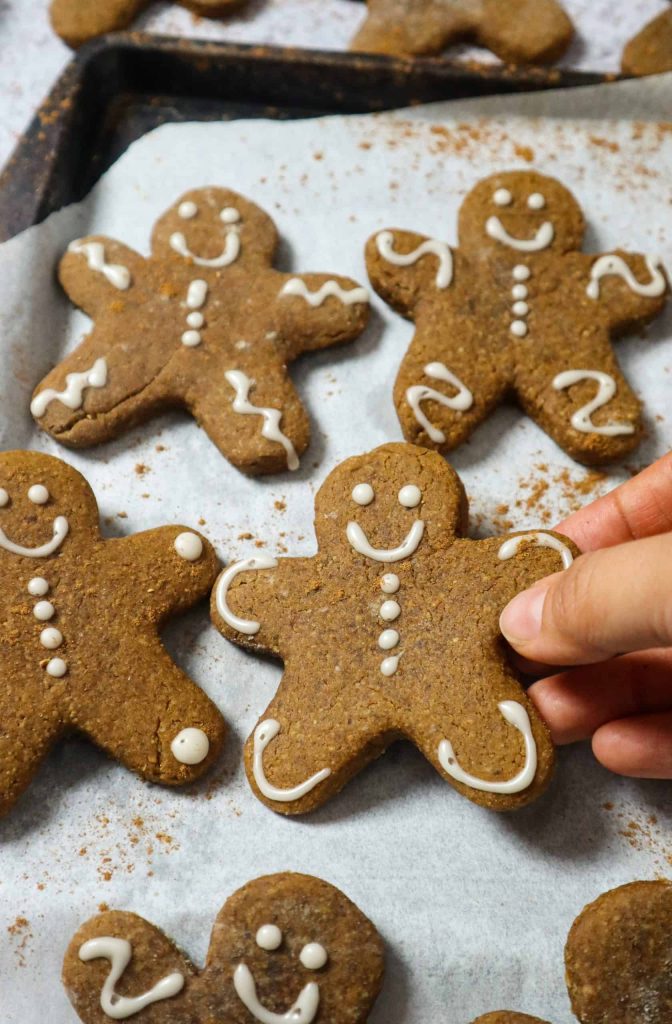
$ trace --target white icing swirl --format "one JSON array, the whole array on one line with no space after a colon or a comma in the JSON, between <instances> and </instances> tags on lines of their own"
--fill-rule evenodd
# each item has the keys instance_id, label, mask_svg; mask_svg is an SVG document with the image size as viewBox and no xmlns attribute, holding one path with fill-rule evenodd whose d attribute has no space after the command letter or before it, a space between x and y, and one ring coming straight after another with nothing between
<instances>
[{"instance_id":1,"label":"white icing swirl","mask_svg":"<svg viewBox=\"0 0 672 1024\"><path fill-rule=\"evenodd\" d=\"M456 411L466 411L472 407L474 401L472 392L441 362L431 362L424 367L424 373L433 380L441 380L456 388L458 393L450 397L427 385L415 385L408 388L406 392L406 397L417 421L433 442L440 444L446 441L445 433L432 424L422 410L421 405L424 401L431 400Z\"/></svg>"},{"instance_id":2,"label":"white icing swirl","mask_svg":"<svg viewBox=\"0 0 672 1024\"><path fill-rule=\"evenodd\" d=\"M597 395L589 402L573 413L570 421L573 428L581 433L593 433L606 436L632 435L635 431L635 425L625 423L610 423L602 425L594 424L591 417L596 410L609 403L616 393L616 383L610 375L601 371L581 370L569 370L556 375L552 383L553 388L558 391L569 387L584 380L595 380L599 385Z\"/></svg>"},{"instance_id":3,"label":"white icing swirl","mask_svg":"<svg viewBox=\"0 0 672 1024\"><path fill-rule=\"evenodd\" d=\"M451 743L445 739L440 742L438 750L439 762L444 771L458 782L478 791L499 794L515 794L529 788L535 777L538 763L536 746L528 713L522 705L514 701L503 701L498 704L498 709L507 722L515 727L523 735L525 746L525 763L522 769L511 779L499 782L485 780L463 770L457 760Z\"/></svg>"},{"instance_id":4,"label":"white icing swirl","mask_svg":"<svg viewBox=\"0 0 672 1024\"><path fill-rule=\"evenodd\" d=\"M511 537L502 544L498 552L499 560L507 560L515 556L523 542L533 541L537 546L550 548L558 552L562 556L563 568L568 569L573 562L574 557L569 547L553 535L542 532L534 532Z\"/></svg>"},{"instance_id":5,"label":"white icing swirl","mask_svg":"<svg viewBox=\"0 0 672 1024\"><path fill-rule=\"evenodd\" d=\"M81 409L85 390L89 388L101 389L107 384L107 360L103 357L99 357L90 369L80 372L67 373L65 390L59 392L52 388L48 388L36 395L31 402L30 409L33 416L38 418L44 415L48 406L55 400L72 410Z\"/></svg>"},{"instance_id":6,"label":"white icing swirl","mask_svg":"<svg viewBox=\"0 0 672 1024\"><path fill-rule=\"evenodd\" d=\"M293 278L286 282L280 293L281 296L293 296L303 298L311 307L320 307L328 297L336 298L345 305L364 304L369 302L369 294L366 288L358 287L347 290L342 287L336 280L331 280L324 283L318 290L311 292L305 282L299 278Z\"/></svg>"},{"instance_id":7,"label":"white icing swirl","mask_svg":"<svg viewBox=\"0 0 672 1024\"><path fill-rule=\"evenodd\" d=\"M410 253L402 254L396 251L394 247L394 234L390 231L381 231L376 238L376 247L381 257L391 264L404 267L413 265L426 255L433 255L439 258L439 266L435 281L437 289L443 290L449 287L453 279L453 259L451 250L447 244L435 239L426 240Z\"/></svg>"},{"instance_id":8,"label":"white icing swirl","mask_svg":"<svg viewBox=\"0 0 672 1024\"><path fill-rule=\"evenodd\" d=\"M227 602L228 590L234 578L242 572L255 571L275 568L278 564L277 560L269 555L261 554L231 565L221 573L216 585L215 596L217 610L221 618L234 629L243 634L252 636L259 632L261 626L259 622L242 618L234 614Z\"/></svg>"},{"instance_id":9,"label":"white icing swirl","mask_svg":"<svg viewBox=\"0 0 672 1024\"><path fill-rule=\"evenodd\" d=\"M132 951L131 944L127 940L113 937L101 937L86 941L79 949L79 959L85 962L101 958L107 959L110 964L110 970L101 990L100 1005L104 1013L113 1020L123 1020L135 1015L151 1004L173 997L183 990L186 978L179 972L174 972L162 979L148 991L137 997L118 996L114 988L131 961Z\"/></svg>"},{"instance_id":10,"label":"white icing swirl","mask_svg":"<svg viewBox=\"0 0 672 1024\"><path fill-rule=\"evenodd\" d=\"M610 254L599 257L592 266L590 275L591 280L587 288L587 295L592 299L597 300L600 296L600 282L603 277L610 276L616 276L621 278L632 292L643 297L658 297L664 294L666 287L666 279L661 269L663 264L660 257L646 258L646 263L650 276L650 281L646 283L640 283L635 277L631 269L622 257Z\"/></svg>"},{"instance_id":11,"label":"white icing swirl","mask_svg":"<svg viewBox=\"0 0 672 1024\"><path fill-rule=\"evenodd\" d=\"M103 274L107 281L119 290L127 290L132 282L131 274L126 266L119 264L110 264L106 262L104 243L94 241L86 242L75 240L68 247L68 251L77 254L83 254L86 258L89 269Z\"/></svg>"},{"instance_id":12,"label":"white icing swirl","mask_svg":"<svg viewBox=\"0 0 672 1024\"><path fill-rule=\"evenodd\" d=\"M268 719L261 722L255 729L253 744L253 775L260 792L268 799L275 802L290 802L300 799L311 791L319 784L332 774L328 767L319 771L302 783L290 788L280 788L273 785L266 779L263 764L263 758L266 747L281 731L280 723L274 719Z\"/></svg>"},{"instance_id":13,"label":"white icing swirl","mask_svg":"<svg viewBox=\"0 0 672 1024\"><path fill-rule=\"evenodd\" d=\"M249 401L249 394L254 382L240 370L232 370L225 373L226 379L236 392L236 396L232 403L234 412L245 415L259 415L263 417L264 423L261 433L264 438L282 445L287 455L287 466L290 471L296 471L299 467L299 459L294 446L290 439L280 430L280 424L282 417L282 411L272 408L256 406Z\"/></svg>"}]
</instances>

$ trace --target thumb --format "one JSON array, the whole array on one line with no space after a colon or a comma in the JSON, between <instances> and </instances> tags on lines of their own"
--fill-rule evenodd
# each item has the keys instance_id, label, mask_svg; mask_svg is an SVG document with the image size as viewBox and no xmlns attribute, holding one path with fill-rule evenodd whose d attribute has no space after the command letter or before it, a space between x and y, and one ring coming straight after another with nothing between
<instances>
[{"instance_id":1,"label":"thumb","mask_svg":"<svg viewBox=\"0 0 672 1024\"><path fill-rule=\"evenodd\" d=\"M672 533L584 554L567 570L549 577L515 597L504 610L500 618L500 629L511 645L528 659L547 664L567 665L597 662L622 653L672 645Z\"/></svg>"}]
</instances>

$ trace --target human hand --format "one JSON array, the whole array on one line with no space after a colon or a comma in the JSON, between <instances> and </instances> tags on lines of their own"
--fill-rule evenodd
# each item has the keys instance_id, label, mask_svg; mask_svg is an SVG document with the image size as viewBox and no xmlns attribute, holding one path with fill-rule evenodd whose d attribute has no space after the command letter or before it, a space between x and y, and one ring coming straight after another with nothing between
<instances>
[{"instance_id":1,"label":"human hand","mask_svg":"<svg viewBox=\"0 0 672 1024\"><path fill-rule=\"evenodd\" d=\"M547 676L531 685L529 695L550 727L555 743L562 744L590 738L596 758L611 771L630 776L672 779L672 454L668 454L626 483L566 519L556 530L571 538L584 553L569 570L548 577L510 601L499 619L502 632L518 654L533 666L534 674ZM547 675L550 664L563 667L557 674Z\"/></svg>"}]
</instances>

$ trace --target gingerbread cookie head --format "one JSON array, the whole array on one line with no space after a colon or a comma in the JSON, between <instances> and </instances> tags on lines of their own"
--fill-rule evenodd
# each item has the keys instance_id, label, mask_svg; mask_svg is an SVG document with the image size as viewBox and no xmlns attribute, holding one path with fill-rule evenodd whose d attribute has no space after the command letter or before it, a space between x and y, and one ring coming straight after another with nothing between
<instances>
[{"instance_id":1,"label":"gingerbread cookie head","mask_svg":"<svg viewBox=\"0 0 672 1024\"><path fill-rule=\"evenodd\" d=\"M479 182L463 201L458 220L458 233L461 251L469 258L476 260L491 260L501 263L521 261L521 256L538 254L561 255L581 247L585 226L582 211L572 193L556 180L533 171L516 171L495 174Z\"/></svg>"},{"instance_id":2,"label":"gingerbread cookie head","mask_svg":"<svg viewBox=\"0 0 672 1024\"><path fill-rule=\"evenodd\" d=\"M189 1024L214 1020L227 1024L275 1024L292 1019L305 1024L365 1024L381 986L383 974L383 950L380 937L369 920L337 888L311 876L286 873L257 879L236 892L223 907L215 922L205 968L199 973L160 931L135 915L108 911L83 925L71 942L64 959L63 978L70 999L84 1024L96 1024L137 1014L139 1024L145 1020L154 1024ZM118 983L127 994L122 997L114 990Z\"/></svg>"}]
</instances>

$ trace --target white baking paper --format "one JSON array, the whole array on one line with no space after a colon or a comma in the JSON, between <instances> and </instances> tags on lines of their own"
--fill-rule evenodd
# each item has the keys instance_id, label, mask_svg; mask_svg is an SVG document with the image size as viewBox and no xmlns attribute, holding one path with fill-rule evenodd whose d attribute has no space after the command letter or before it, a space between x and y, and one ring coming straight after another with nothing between
<instances>
[{"instance_id":1,"label":"white baking paper","mask_svg":"<svg viewBox=\"0 0 672 1024\"><path fill-rule=\"evenodd\" d=\"M562 949L570 924L585 903L613 885L670 872L670 784L621 780L600 769L585 746L562 750L553 788L537 804L512 816L496 816L461 799L410 746L399 744L317 813L295 821L276 816L253 798L241 766L241 747L279 682L281 667L243 653L216 633L203 606L170 626L165 641L176 659L218 703L232 728L220 768L190 791L174 792L145 784L82 741L65 742L54 752L18 806L0 825L0 1019L9 1024L49 1020L49 1024L72 1024L75 1018L58 979L63 951L75 929L102 904L137 911L167 931L199 964L203 960L213 919L226 897L252 876L289 869L316 874L342 887L376 923L387 943L388 975L373 1024L466 1024L480 1013L507 1006L565 1024L572 1020L563 981ZM172 521L201 527L226 561L262 550L295 556L313 553L313 493L329 471L344 458L401 435L391 398L393 380L413 329L374 298L372 324L359 342L303 358L292 372L312 418L313 442L298 473L250 481L233 469L186 415L168 415L89 452L68 452L35 430L27 409L32 387L88 328L57 288L53 268L69 240L88 231L111 234L146 253L152 222L184 189L210 184L233 186L272 213L285 240L280 261L285 269L335 271L365 282L363 246L371 232L389 226L419 230L456 243L456 213L466 190L494 169L535 166L560 178L576 193L590 221L586 247L603 253L619 246L662 255L672 264L672 133L660 123L669 109L670 79L564 94L465 102L375 117L334 118L285 124L261 121L163 127L136 143L84 201L0 247L0 447L35 447L64 457L87 475L97 494L107 534L120 536ZM552 523L671 447L672 317L668 312L644 335L617 342L624 369L646 403L649 437L628 464L599 479L586 474L514 407L500 409L452 459L469 489L474 534Z\"/></svg>"}]
</instances>

